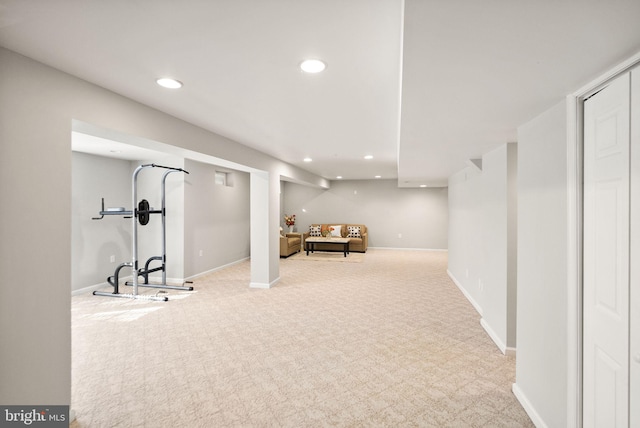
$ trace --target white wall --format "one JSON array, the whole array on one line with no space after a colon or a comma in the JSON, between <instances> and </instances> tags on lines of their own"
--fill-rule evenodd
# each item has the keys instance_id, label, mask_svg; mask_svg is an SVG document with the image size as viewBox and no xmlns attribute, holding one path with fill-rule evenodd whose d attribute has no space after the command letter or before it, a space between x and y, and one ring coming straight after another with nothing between
<instances>
[{"instance_id":1,"label":"white wall","mask_svg":"<svg viewBox=\"0 0 640 428\"><path fill-rule=\"evenodd\" d=\"M71 339L70 322L72 169L71 141L72 129L80 123L105 132L100 137L110 138L113 134L133 138L141 144L161 145L168 153L179 156L184 154L219 159L245 167L254 176L268 177L259 207L252 205L250 213L267 226L268 233L252 237L252 281L272 285L279 277L279 249L278 226L280 222L279 177L284 176L320 186L327 186L326 180L254 150L10 51L0 47L0 219L0 271L3 277L0 292L0 404L68 405L70 401Z\"/></svg>"},{"instance_id":2,"label":"white wall","mask_svg":"<svg viewBox=\"0 0 640 428\"><path fill-rule=\"evenodd\" d=\"M249 174L243 172L230 170L194 161L186 160L185 168L190 174L186 177L185 200L185 277L191 277L248 257L250 253L250 237ZM215 185L215 174L217 170L228 172L233 181L227 186Z\"/></svg>"},{"instance_id":3,"label":"white wall","mask_svg":"<svg viewBox=\"0 0 640 428\"><path fill-rule=\"evenodd\" d=\"M74 152L73 156L72 190L72 273L71 290L77 290L91 286L105 284L107 277L111 275L118 264L131 261L131 244L132 234L131 221L120 216L106 216L101 220L92 220L92 217L97 217L101 207L101 198L105 199L105 206L131 208L131 170L130 161L120 160ZM115 263L110 262L111 255L115 257Z\"/></svg>"},{"instance_id":4,"label":"white wall","mask_svg":"<svg viewBox=\"0 0 640 428\"><path fill-rule=\"evenodd\" d=\"M480 282L483 278L484 257L483 228L482 202L483 178L482 174L473 167L469 167L449 177L449 235L448 272L462 290L481 316L484 296L480 289Z\"/></svg>"},{"instance_id":5,"label":"white wall","mask_svg":"<svg viewBox=\"0 0 640 428\"><path fill-rule=\"evenodd\" d=\"M535 412L534 416L550 427L564 427L567 420L567 248L567 116L564 100L518 129L518 304L516 379L514 390L526 407Z\"/></svg>"},{"instance_id":6,"label":"white wall","mask_svg":"<svg viewBox=\"0 0 640 428\"><path fill-rule=\"evenodd\" d=\"M517 237L515 224L517 220L515 184L517 164L517 145L510 142L482 156L482 172L470 166L449 179L450 240L449 261L449 273L482 316L481 324L504 354L516 348L516 261L515 257Z\"/></svg>"},{"instance_id":7,"label":"white wall","mask_svg":"<svg viewBox=\"0 0 640 428\"><path fill-rule=\"evenodd\" d=\"M283 182L283 214L296 214L296 231L307 231L310 224L333 222L337 224L363 224L367 226L370 247L431 249L447 249L448 210L447 206L448 194L447 188L399 188L396 180L333 180L330 189L325 190L288 182ZM286 229L282 218L281 226Z\"/></svg>"},{"instance_id":8,"label":"white wall","mask_svg":"<svg viewBox=\"0 0 640 428\"><path fill-rule=\"evenodd\" d=\"M50 404L69 405L70 396L71 334L70 330L71 236L71 118L63 113L73 96L64 92L69 79L44 75L41 67L0 49L0 174L0 271L3 275L0 296L0 402L6 405ZM53 97L61 103L51 102Z\"/></svg>"}]
</instances>

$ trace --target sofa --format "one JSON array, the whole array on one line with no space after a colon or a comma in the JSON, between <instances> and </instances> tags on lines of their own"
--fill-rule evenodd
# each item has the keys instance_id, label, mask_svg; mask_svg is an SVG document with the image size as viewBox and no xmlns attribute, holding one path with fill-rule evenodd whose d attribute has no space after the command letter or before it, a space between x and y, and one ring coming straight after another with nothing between
<instances>
[{"instance_id":1,"label":"sofa","mask_svg":"<svg viewBox=\"0 0 640 428\"><path fill-rule=\"evenodd\" d=\"M308 231L304 232L302 236L303 245L305 250L307 249L306 240L308 238L314 233L327 231L330 226L337 230L332 231L333 236L340 237L347 237L351 238L349 245L349 252L366 252L368 245L368 235L367 226L359 224L324 223L326 224L311 224ZM316 250L325 251L329 251L336 250L335 246L325 245L319 243L314 245Z\"/></svg>"},{"instance_id":2,"label":"sofa","mask_svg":"<svg viewBox=\"0 0 640 428\"><path fill-rule=\"evenodd\" d=\"M286 233L284 236L281 232L280 237L280 257L287 257L291 255L300 251L302 247L302 235L299 233Z\"/></svg>"}]
</instances>

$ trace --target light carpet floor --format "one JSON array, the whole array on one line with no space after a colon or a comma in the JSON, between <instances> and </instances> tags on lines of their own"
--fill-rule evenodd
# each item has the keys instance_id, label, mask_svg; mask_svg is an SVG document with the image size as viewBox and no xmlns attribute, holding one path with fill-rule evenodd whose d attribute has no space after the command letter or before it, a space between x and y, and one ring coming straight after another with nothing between
<instances>
[{"instance_id":1,"label":"light carpet floor","mask_svg":"<svg viewBox=\"0 0 640 428\"><path fill-rule=\"evenodd\" d=\"M361 263L308 262L291 258L280 260L281 281L271 290L249 289L250 262L243 262L196 279L194 292L170 291L168 302L153 302L84 295L72 297L73 364L72 373L72 407L78 416L72 427L529 427L534 426L510 390L515 378L515 359L502 355L480 326L478 314L446 275L447 252L376 250L369 250ZM140 289L145 293L156 293L157 289Z\"/></svg>"}]
</instances>

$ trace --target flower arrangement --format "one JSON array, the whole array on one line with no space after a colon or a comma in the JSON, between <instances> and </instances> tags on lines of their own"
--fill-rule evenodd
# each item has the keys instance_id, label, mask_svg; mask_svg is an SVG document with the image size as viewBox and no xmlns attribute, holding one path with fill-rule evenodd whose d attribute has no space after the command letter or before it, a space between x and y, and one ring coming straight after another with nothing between
<instances>
[{"instance_id":1,"label":"flower arrangement","mask_svg":"<svg viewBox=\"0 0 640 428\"><path fill-rule=\"evenodd\" d=\"M294 226L295 224L295 220L296 216L295 214L291 215L286 215L285 213L284 220L286 225L289 226Z\"/></svg>"}]
</instances>

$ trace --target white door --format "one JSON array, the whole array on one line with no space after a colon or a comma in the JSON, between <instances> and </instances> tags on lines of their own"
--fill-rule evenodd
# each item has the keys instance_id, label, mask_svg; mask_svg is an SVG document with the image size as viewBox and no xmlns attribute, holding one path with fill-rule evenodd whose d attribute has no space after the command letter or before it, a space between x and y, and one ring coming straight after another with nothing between
<instances>
[{"instance_id":1,"label":"white door","mask_svg":"<svg viewBox=\"0 0 640 428\"><path fill-rule=\"evenodd\" d=\"M627 427L629 423L629 257L630 207L629 188L630 136L629 132L630 96L630 77L628 73L621 76L600 92L584 102L584 193L583 320L583 427Z\"/></svg>"},{"instance_id":2,"label":"white door","mask_svg":"<svg viewBox=\"0 0 640 428\"><path fill-rule=\"evenodd\" d=\"M632 73L631 78L632 95L631 100L631 253L630 257L631 262L630 295L630 353L631 357L630 368L630 427L640 427L640 68L636 68Z\"/></svg>"}]
</instances>

